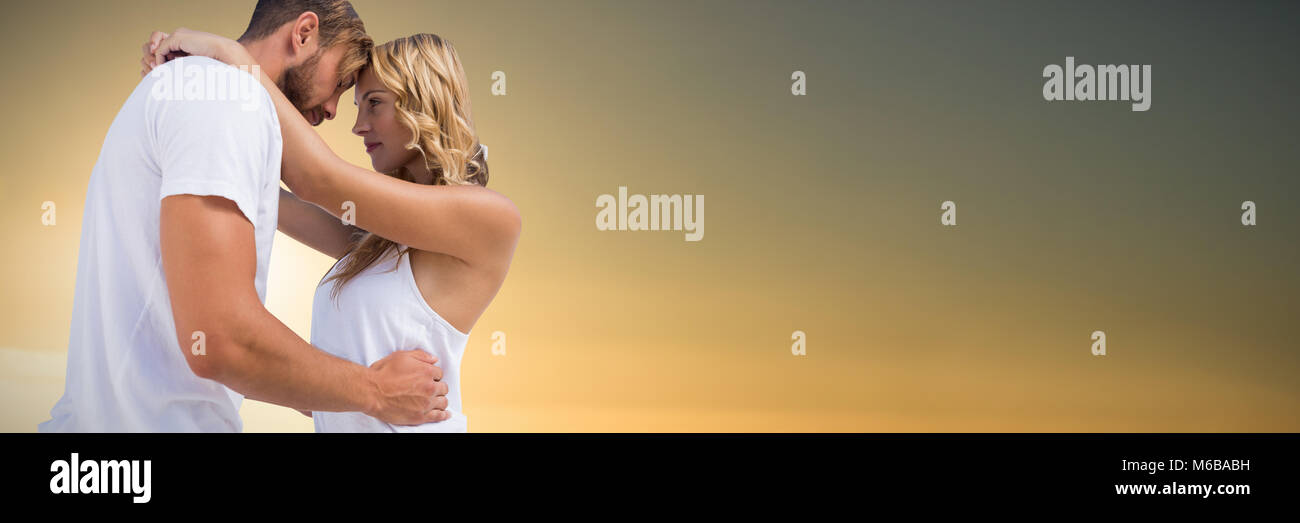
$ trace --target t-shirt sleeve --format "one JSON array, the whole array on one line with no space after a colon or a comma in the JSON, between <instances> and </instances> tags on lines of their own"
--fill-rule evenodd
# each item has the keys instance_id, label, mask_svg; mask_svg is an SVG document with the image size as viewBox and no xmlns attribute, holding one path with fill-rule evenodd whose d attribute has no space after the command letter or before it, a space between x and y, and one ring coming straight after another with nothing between
<instances>
[{"instance_id":1,"label":"t-shirt sleeve","mask_svg":"<svg viewBox=\"0 0 1300 523\"><path fill-rule=\"evenodd\" d=\"M251 223L257 223L258 197L267 181L272 147L278 143L278 130L268 97L255 105L231 96L229 100L213 99L195 99L203 96L194 96L181 99L154 100L154 136L161 174L160 199L179 194L222 197L233 201ZM230 75L247 74L232 68L206 67L205 74ZM254 95L267 96L262 90ZM230 81L219 77L215 81Z\"/></svg>"}]
</instances>

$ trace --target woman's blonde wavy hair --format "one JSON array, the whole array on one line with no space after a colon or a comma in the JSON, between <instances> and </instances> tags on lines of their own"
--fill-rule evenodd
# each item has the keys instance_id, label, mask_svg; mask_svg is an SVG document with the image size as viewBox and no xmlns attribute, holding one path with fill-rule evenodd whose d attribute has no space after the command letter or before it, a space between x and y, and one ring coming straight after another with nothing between
<instances>
[{"instance_id":1,"label":"woman's blonde wavy hair","mask_svg":"<svg viewBox=\"0 0 1300 523\"><path fill-rule=\"evenodd\" d=\"M413 139L405 148L419 152L433 175L432 185L487 185L488 169L485 150L479 143L473 122L466 77L458 55L451 42L432 34L417 34L391 41L372 48L367 66L387 89L396 95L395 108L398 122L412 132ZM343 285L395 249L398 256L407 251L393 242L372 233L366 233L354 239L342 269L321 283L335 282L330 296L336 299ZM403 166L385 174L410 182L416 182L414 175Z\"/></svg>"}]
</instances>

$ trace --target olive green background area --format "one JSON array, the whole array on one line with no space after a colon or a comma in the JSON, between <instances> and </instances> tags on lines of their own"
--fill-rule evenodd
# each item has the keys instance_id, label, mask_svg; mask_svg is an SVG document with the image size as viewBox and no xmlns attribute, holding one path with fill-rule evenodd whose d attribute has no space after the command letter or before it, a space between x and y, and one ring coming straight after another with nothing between
<instances>
[{"instance_id":1,"label":"olive green background area","mask_svg":"<svg viewBox=\"0 0 1300 523\"><path fill-rule=\"evenodd\" d=\"M525 225L509 279L472 333L462 368L462 393L471 431L1300 431L1300 263L1297 164L1300 5L1288 2L641 2L358 2L354 4L377 41L427 31L453 40L467 69L478 131L491 150L491 186L520 207ZM5 60L0 218L8 234L0 261L0 430L33 431L61 393L84 192L105 131L138 78L139 47L151 30L181 26L238 36L254 3L54 2L9 6L0 33ZM596 198L622 186L635 194L703 194L706 200L704 241L687 243L682 232L603 232L595 229ZM1151 110L1133 113L1128 102L1046 102L1041 70L1069 56L1081 64L1150 64L1153 71ZM276 237L267 308L304 337L310 332L310 296L331 261L283 236ZM247 431L311 430L310 420L286 408L248 402L243 409ZM369 165L360 140L349 132L356 114L348 92L339 117L318 128L333 148L355 163ZM1240 206L1246 199L1258 204L1258 226L1242 227ZM958 226L940 226L940 203L956 202ZM791 332L807 332L807 356L791 355ZM57 203L57 226L41 226L41 203ZM1092 356L1090 334L1107 333L1107 356ZM807 74L807 96L791 95L791 72ZM506 73L506 96L491 95L492 72ZM506 333L506 355L491 355L492 332Z\"/></svg>"}]
</instances>

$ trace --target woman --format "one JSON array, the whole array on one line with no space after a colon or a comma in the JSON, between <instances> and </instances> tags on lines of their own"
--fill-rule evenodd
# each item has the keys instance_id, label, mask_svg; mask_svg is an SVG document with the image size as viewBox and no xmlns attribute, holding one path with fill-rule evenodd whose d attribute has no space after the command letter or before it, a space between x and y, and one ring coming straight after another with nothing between
<instances>
[{"instance_id":1,"label":"woman","mask_svg":"<svg viewBox=\"0 0 1300 523\"><path fill-rule=\"evenodd\" d=\"M421 348L437 356L447 388L447 420L415 426L395 426L356 412L311 412L317 432L467 432L459 389L459 366L470 332L503 283L522 226L517 208L506 197L485 188L488 178L487 149L479 144L472 120L465 75L453 45L433 34L418 34L376 46L356 80L357 121L352 131L361 137L377 173L347 163L334 154L269 78L261 78L275 102L283 139L282 179L294 193L281 192L278 230L338 260L317 287L313 307L311 343L319 348L366 366L399 349ZM238 42L207 33L179 30L161 40L155 32L153 49L204 55L234 65L254 65L254 61Z\"/></svg>"}]
</instances>

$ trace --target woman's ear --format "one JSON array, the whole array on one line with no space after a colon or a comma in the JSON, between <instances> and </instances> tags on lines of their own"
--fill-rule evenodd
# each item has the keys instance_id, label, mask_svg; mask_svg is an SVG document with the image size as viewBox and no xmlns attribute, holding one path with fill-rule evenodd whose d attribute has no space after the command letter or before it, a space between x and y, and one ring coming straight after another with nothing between
<instances>
[{"instance_id":1,"label":"woman's ear","mask_svg":"<svg viewBox=\"0 0 1300 523\"><path fill-rule=\"evenodd\" d=\"M320 42L319 33L319 19L315 13L309 11L301 14L295 21L291 33L292 39L291 44L295 57L308 57L313 55L318 51Z\"/></svg>"}]
</instances>

